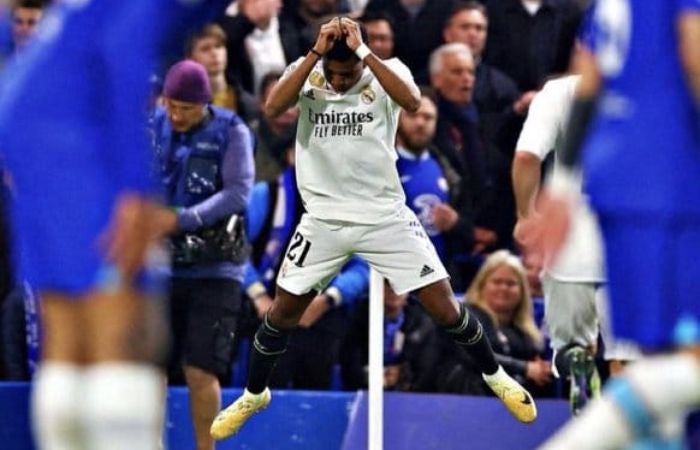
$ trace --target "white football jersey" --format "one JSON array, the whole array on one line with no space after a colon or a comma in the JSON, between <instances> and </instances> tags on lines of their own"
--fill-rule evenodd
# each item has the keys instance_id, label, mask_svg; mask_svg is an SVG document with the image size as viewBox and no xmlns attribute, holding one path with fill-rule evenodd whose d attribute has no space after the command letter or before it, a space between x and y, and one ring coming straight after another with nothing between
<instances>
[{"instance_id":1,"label":"white football jersey","mask_svg":"<svg viewBox=\"0 0 700 450\"><path fill-rule=\"evenodd\" d=\"M325 79L321 60L310 73L299 94L298 104L300 111L296 139L296 174L301 197L310 216L326 220L336 220L364 224L376 223L397 213L406 201L396 168L395 136L397 131L400 107L386 92L369 68L365 67L360 80L350 89L343 93L336 93ZM383 61L405 82L415 86L410 70L397 59ZM290 73L301 60L289 65L286 73Z\"/></svg>"},{"instance_id":2,"label":"white football jersey","mask_svg":"<svg viewBox=\"0 0 700 450\"><path fill-rule=\"evenodd\" d=\"M561 149L570 109L580 76L571 75L548 81L539 93L534 97L516 147L517 151L523 151L535 154L540 160L544 160L551 151L555 152L554 171L558 170L557 154ZM578 204L572 220L572 228L553 266L544 269L552 278L562 281L577 282L604 282L604 271L602 241L597 220L584 196L583 200Z\"/></svg>"}]
</instances>

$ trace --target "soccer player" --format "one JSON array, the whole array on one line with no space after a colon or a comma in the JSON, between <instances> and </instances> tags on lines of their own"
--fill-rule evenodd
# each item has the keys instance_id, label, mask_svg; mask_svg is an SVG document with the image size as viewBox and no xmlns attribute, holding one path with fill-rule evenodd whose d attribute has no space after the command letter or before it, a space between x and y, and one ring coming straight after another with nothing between
<instances>
[{"instance_id":1,"label":"soccer player","mask_svg":"<svg viewBox=\"0 0 700 450\"><path fill-rule=\"evenodd\" d=\"M414 113L420 105L420 95L409 70L397 59L381 61L363 43L360 27L350 19L337 17L321 26L316 42L307 55L293 63L268 97L265 109L277 115L296 103L301 107L297 132L296 163L298 185L307 211L298 224L278 275L276 299L255 336L247 386L242 396L218 415L211 427L212 436L221 439L236 433L249 417L269 404L271 397L267 384L277 358L285 351L290 331L298 322L308 304L353 254L362 257L387 279L397 294L413 291L436 322L475 357L488 385L520 421L531 422L537 415L532 397L497 364L480 323L454 300L446 271L414 213L407 207L395 165L394 141L401 107Z\"/></svg>"},{"instance_id":2,"label":"soccer player","mask_svg":"<svg viewBox=\"0 0 700 450\"><path fill-rule=\"evenodd\" d=\"M659 431L659 420L681 416L686 409L700 404L700 260L700 179L700 0L649 0L634 3L624 0L599 0L596 6L590 50L577 57L582 78L572 112L561 160L565 168L554 175L547 195L538 207L544 219L529 231L528 241L548 259L561 244L569 217L567 207L576 197L578 183L575 165L582 147L586 189L600 221L605 243L614 332L618 337L635 340L648 349L667 349L673 342L684 345L686 351L653 357L630 366L620 378L611 382L600 400L593 402L578 419L567 426L542 448L549 450L561 449L624 448Z\"/></svg>"},{"instance_id":3,"label":"soccer player","mask_svg":"<svg viewBox=\"0 0 700 450\"><path fill-rule=\"evenodd\" d=\"M545 320L550 331L551 345L558 374L569 379L571 408L573 414L577 414L592 395L596 395L600 382L594 361L599 332L604 342L605 358L618 372L621 362L638 358L638 351L634 345L614 340L609 327L607 291L605 284L601 238L596 219L583 198L576 206L572 230L556 263L545 267L542 276L545 304ZM516 201L518 220L514 233L517 240L521 237L520 232L537 213L535 199L540 186L541 166L550 153L554 153L555 161L554 170L558 170L557 159L560 155L568 114L581 76L569 75L548 81L534 99L518 141L512 169L513 187Z\"/></svg>"},{"instance_id":4,"label":"soccer player","mask_svg":"<svg viewBox=\"0 0 700 450\"><path fill-rule=\"evenodd\" d=\"M161 220L150 198L150 148L146 134L146 106L149 95L148 77L164 39L178 33L184 17L196 22L200 13L225 7L223 0L200 1L164 0L132 3L119 0L58 1L19 60L6 70L0 98L0 142L16 187L15 227L21 249L21 274L41 293L44 330L43 357L32 391L33 424L40 450L86 448L152 450L158 448L161 431L163 378L154 361L163 344L158 306L151 296L156 284L144 268L148 250L159 232Z\"/></svg>"}]
</instances>

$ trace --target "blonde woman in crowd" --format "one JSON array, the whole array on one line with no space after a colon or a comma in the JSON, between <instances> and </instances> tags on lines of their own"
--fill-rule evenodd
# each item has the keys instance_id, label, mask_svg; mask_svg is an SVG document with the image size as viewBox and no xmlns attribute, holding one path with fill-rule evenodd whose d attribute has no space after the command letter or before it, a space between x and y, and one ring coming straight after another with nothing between
<instances>
[{"instance_id":1,"label":"blonde woman in crowd","mask_svg":"<svg viewBox=\"0 0 700 450\"><path fill-rule=\"evenodd\" d=\"M547 395L551 386L551 363L541 358L543 337L534 320L532 301L527 281L527 274L519 258L504 249L489 255L469 287L465 301L468 306L469 313L476 317L483 325L484 333L487 337L496 355L497 362L503 366L507 373L526 385L533 395ZM465 352L455 350L453 345L442 354L452 355L446 362L437 381L439 390L485 396L488 392L469 357Z\"/></svg>"}]
</instances>

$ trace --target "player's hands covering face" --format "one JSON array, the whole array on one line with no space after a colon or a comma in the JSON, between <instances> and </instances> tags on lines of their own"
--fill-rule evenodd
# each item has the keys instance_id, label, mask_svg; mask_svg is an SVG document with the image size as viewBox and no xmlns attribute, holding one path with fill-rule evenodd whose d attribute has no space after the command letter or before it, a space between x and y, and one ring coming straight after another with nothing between
<instances>
[{"instance_id":1,"label":"player's hands covering face","mask_svg":"<svg viewBox=\"0 0 700 450\"><path fill-rule=\"evenodd\" d=\"M321 26L316 42L313 47L314 50L322 55L326 54L333 46L336 40L341 38L342 35L339 18L335 18Z\"/></svg>"},{"instance_id":2,"label":"player's hands covering face","mask_svg":"<svg viewBox=\"0 0 700 450\"><path fill-rule=\"evenodd\" d=\"M347 46L353 51L357 49L363 43L359 25L358 23L348 18L344 17L340 19L340 25L342 30L342 34L345 38Z\"/></svg>"}]
</instances>

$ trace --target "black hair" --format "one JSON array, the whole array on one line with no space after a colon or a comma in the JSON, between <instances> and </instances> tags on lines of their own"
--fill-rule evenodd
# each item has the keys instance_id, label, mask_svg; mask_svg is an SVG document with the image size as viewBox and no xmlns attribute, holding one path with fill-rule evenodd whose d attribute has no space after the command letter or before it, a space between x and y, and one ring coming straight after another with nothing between
<instances>
[{"instance_id":1,"label":"black hair","mask_svg":"<svg viewBox=\"0 0 700 450\"><path fill-rule=\"evenodd\" d=\"M206 38L214 38L225 47L227 44L228 37L224 29L219 25L215 23L209 23L191 33L187 38L185 44L184 53L186 57L191 57L196 43Z\"/></svg>"},{"instance_id":2,"label":"black hair","mask_svg":"<svg viewBox=\"0 0 700 450\"><path fill-rule=\"evenodd\" d=\"M429 99L437 106L438 102L438 98L436 93L434 89L430 86L421 85L419 88L421 96L421 97L425 97Z\"/></svg>"},{"instance_id":3,"label":"black hair","mask_svg":"<svg viewBox=\"0 0 700 450\"><path fill-rule=\"evenodd\" d=\"M283 73L279 71L273 70L274 71L267 72L262 78L260 82L260 93L264 92L270 84L272 84L277 81L282 77Z\"/></svg>"},{"instance_id":4,"label":"black hair","mask_svg":"<svg viewBox=\"0 0 700 450\"><path fill-rule=\"evenodd\" d=\"M383 21L387 22L392 30L393 32L395 29L395 25L393 17L386 13L381 11L375 12L365 12L358 20L362 25L366 24L379 21Z\"/></svg>"},{"instance_id":5,"label":"black hair","mask_svg":"<svg viewBox=\"0 0 700 450\"><path fill-rule=\"evenodd\" d=\"M330 51L326 52L325 58L328 60L343 62L349 61L350 59L355 58L355 60L360 60L353 51L348 47L344 37L336 41ZM359 24L362 41L366 43L368 39L366 29L362 23Z\"/></svg>"},{"instance_id":6,"label":"black hair","mask_svg":"<svg viewBox=\"0 0 700 450\"><path fill-rule=\"evenodd\" d=\"M472 0L457 3L451 11L448 17L447 24L451 21L454 16L464 11L470 11L475 10L479 12L488 20L488 11L486 7L481 3L477 1Z\"/></svg>"},{"instance_id":7,"label":"black hair","mask_svg":"<svg viewBox=\"0 0 700 450\"><path fill-rule=\"evenodd\" d=\"M45 9L47 1L41 0L18 0L13 3L13 9L23 8L32 9Z\"/></svg>"}]
</instances>

